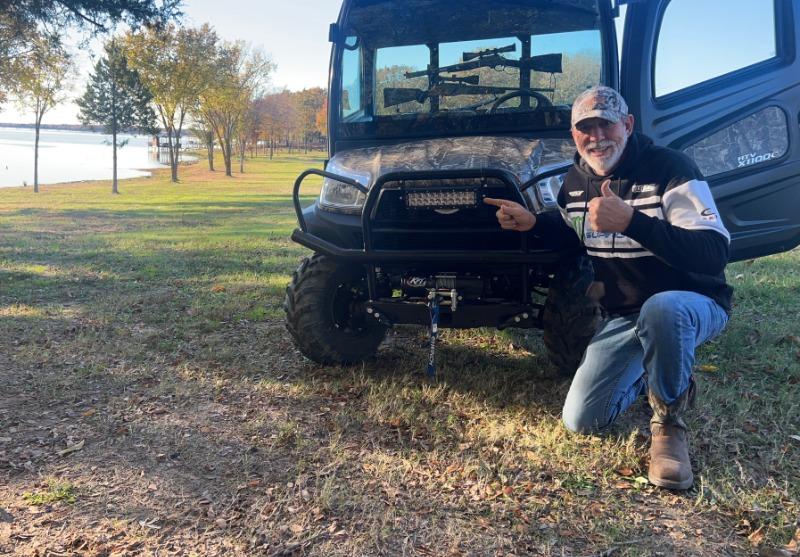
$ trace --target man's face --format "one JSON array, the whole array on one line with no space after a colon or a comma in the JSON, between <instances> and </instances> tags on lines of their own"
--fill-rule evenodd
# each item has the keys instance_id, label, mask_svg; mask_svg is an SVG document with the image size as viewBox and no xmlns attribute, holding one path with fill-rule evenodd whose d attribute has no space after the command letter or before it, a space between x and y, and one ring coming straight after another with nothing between
<instances>
[{"instance_id":1,"label":"man's face","mask_svg":"<svg viewBox=\"0 0 800 557\"><path fill-rule=\"evenodd\" d=\"M618 122L613 123L601 118L588 118L576 123L572 129L572 136L580 155L596 174L603 176L610 174L620 161L629 137L633 129L633 115L628 115Z\"/></svg>"}]
</instances>

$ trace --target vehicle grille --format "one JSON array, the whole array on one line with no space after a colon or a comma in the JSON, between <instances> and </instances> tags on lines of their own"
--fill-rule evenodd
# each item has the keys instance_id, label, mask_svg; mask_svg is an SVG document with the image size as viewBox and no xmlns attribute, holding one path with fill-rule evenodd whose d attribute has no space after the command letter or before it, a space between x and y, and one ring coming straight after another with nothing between
<instances>
[{"instance_id":1,"label":"vehicle grille","mask_svg":"<svg viewBox=\"0 0 800 557\"><path fill-rule=\"evenodd\" d=\"M514 194L503 181L494 178L478 179L464 179L410 180L387 182L383 187L373 213L371 221L373 249L402 250L511 250L520 248L520 234L501 230L495 215L497 209L482 202L485 197L512 199Z\"/></svg>"}]
</instances>

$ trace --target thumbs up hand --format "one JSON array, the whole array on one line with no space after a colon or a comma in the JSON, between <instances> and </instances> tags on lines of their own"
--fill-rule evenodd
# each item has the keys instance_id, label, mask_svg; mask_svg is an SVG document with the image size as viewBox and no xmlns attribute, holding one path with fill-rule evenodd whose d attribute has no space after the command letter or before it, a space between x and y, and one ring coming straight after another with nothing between
<instances>
[{"instance_id":1,"label":"thumbs up hand","mask_svg":"<svg viewBox=\"0 0 800 557\"><path fill-rule=\"evenodd\" d=\"M588 222L592 229L599 232L616 233L624 232L630 223L634 209L623 201L611 188L611 180L605 180L601 185L601 196L591 200L588 206Z\"/></svg>"}]
</instances>

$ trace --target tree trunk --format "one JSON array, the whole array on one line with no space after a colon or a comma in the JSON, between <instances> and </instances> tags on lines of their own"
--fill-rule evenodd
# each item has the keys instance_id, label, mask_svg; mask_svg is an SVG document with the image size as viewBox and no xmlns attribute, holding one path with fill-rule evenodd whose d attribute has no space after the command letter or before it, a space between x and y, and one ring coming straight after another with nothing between
<instances>
[{"instance_id":1,"label":"tree trunk","mask_svg":"<svg viewBox=\"0 0 800 557\"><path fill-rule=\"evenodd\" d=\"M225 144L224 154L225 166L225 172L226 176L232 177L232 143L229 137L227 135L224 140Z\"/></svg>"},{"instance_id":2,"label":"tree trunk","mask_svg":"<svg viewBox=\"0 0 800 557\"><path fill-rule=\"evenodd\" d=\"M118 194L118 183L117 160L117 136L116 121L114 121L112 125L113 126L112 131L113 155L113 167L112 190L112 194Z\"/></svg>"},{"instance_id":3,"label":"tree trunk","mask_svg":"<svg viewBox=\"0 0 800 557\"><path fill-rule=\"evenodd\" d=\"M112 111L112 169L112 194L118 194L118 183L117 160L117 117L118 119L116 107L117 93L115 84L114 86L113 84L111 93Z\"/></svg>"},{"instance_id":4,"label":"tree trunk","mask_svg":"<svg viewBox=\"0 0 800 557\"><path fill-rule=\"evenodd\" d=\"M37 118L35 130L35 141L34 164L34 193L39 193L38 174L38 154L40 131L40 126Z\"/></svg>"},{"instance_id":5,"label":"tree trunk","mask_svg":"<svg viewBox=\"0 0 800 557\"><path fill-rule=\"evenodd\" d=\"M167 128L168 142L168 147L170 163L171 171L171 180L174 184L178 182L177 163L176 151L174 150L173 143L173 129L170 127Z\"/></svg>"},{"instance_id":6,"label":"tree trunk","mask_svg":"<svg viewBox=\"0 0 800 557\"><path fill-rule=\"evenodd\" d=\"M215 171L214 164L214 131L203 131L203 140L204 140L207 153L207 158L210 171Z\"/></svg>"}]
</instances>

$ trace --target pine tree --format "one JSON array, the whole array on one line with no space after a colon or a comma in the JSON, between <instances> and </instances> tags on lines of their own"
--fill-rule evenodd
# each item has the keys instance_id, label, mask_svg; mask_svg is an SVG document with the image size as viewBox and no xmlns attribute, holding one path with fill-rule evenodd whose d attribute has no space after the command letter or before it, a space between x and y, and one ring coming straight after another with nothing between
<instances>
[{"instance_id":1,"label":"pine tree","mask_svg":"<svg viewBox=\"0 0 800 557\"><path fill-rule=\"evenodd\" d=\"M135 128L144 133L153 134L157 133L156 115L151 105L152 95L140 80L137 72L128 67L127 60L121 48L113 40L105 45L105 57L98 61L90 77L85 93L77 102L80 109L79 119L85 124L98 124L103 126L104 132L112 135L113 155L113 178L112 193L118 194L117 165L117 149L123 147L128 141L118 142L118 133Z\"/></svg>"}]
</instances>

